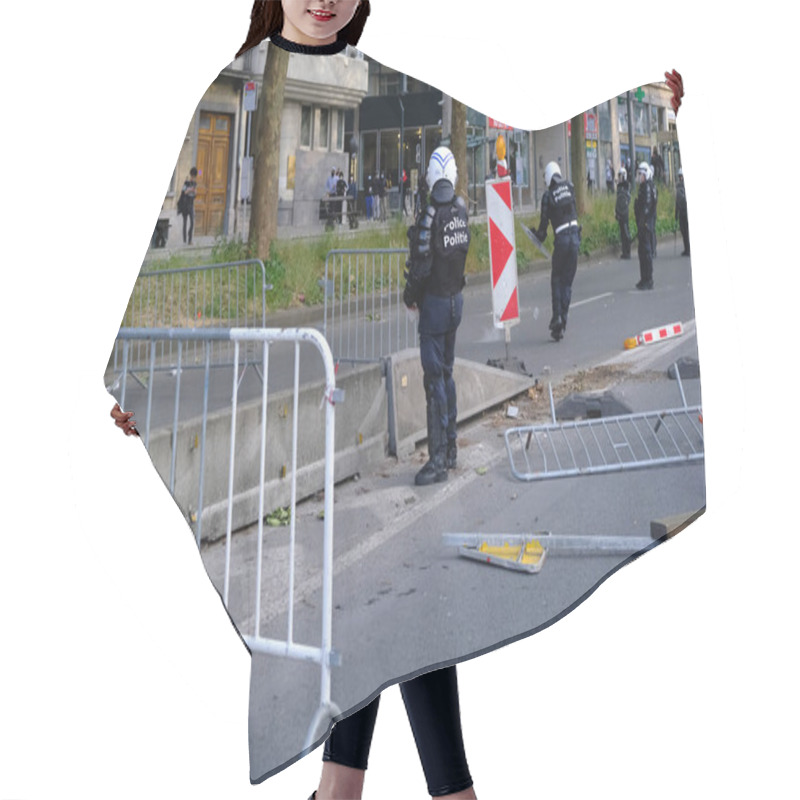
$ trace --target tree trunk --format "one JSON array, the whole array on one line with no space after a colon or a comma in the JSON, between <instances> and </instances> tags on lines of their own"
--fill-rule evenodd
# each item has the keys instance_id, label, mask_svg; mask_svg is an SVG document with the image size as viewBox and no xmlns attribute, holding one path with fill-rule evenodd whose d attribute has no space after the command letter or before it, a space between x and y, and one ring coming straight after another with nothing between
<instances>
[{"instance_id":1,"label":"tree trunk","mask_svg":"<svg viewBox=\"0 0 800 800\"><path fill-rule=\"evenodd\" d=\"M249 241L251 256L266 260L269 256L270 243L277 237L277 226L279 195L280 141L282 114L289 59L289 52L270 44L268 48L261 93L255 120L254 153L254 171L251 201L251 215L249 231Z\"/></svg>"},{"instance_id":2,"label":"tree trunk","mask_svg":"<svg viewBox=\"0 0 800 800\"><path fill-rule=\"evenodd\" d=\"M579 217L585 214L587 205L587 177L584 114L582 113L571 120L570 152L572 169L572 181L575 191L577 213Z\"/></svg>"},{"instance_id":3,"label":"tree trunk","mask_svg":"<svg viewBox=\"0 0 800 800\"><path fill-rule=\"evenodd\" d=\"M467 106L452 98L451 133L450 139L452 151L456 162L458 174L457 185L457 194L461 196L469 208L468 185L467 144L466 139L467 117Z\"/></svg>"}]
</instances>

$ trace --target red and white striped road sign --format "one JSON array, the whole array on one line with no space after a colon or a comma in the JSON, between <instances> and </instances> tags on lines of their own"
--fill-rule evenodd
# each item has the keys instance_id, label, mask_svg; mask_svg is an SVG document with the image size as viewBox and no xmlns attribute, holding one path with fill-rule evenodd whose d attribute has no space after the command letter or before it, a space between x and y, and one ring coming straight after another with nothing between
<instances>
[{"instance_id":1,"label":"red and white striped road sign","mask_svg":"<svg viewBox=\"0 0 800 800\"><path fill-rule=\"evenodd\" d=\"M662 341L680 335L684 334L684 328L681 322L676 322L644 331L636 336L625 340L625 349L631 349L640 345L644 345Z\"/></svg>"},{"instance_id":2,"label":"red and white striped road sign","mask_svg":"<svg viewBox=\"0 0 800 800\"><path fill-rule=\"evenodd\" d=\"M496 328L505 328L516 324L520 321L519 316L518 282L514 222L510 179L486 181L486 192L492 289L493 322Z\"/></svg>"}]
</instances>

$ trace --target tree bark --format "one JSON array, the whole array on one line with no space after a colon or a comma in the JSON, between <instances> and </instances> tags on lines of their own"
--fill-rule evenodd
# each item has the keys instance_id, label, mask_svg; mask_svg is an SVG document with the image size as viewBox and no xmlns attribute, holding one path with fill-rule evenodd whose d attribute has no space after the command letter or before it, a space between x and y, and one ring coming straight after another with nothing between
<instances>
[{"instance_id":1,"label":"tree bark","mask_svg":"<svg viewBox=\"0 0 800 800\"><path fill-rule=\"evenodd\" d=\"M279 195L280 139L282 115L289 58L289 52L270 44L268 48L261 93L255 120L254 153L254 173L251 200L251 215L249 231L249 243L251 256L266 260L269 256L270 245L277 235L277 226Z\"/></svg>"},{"instance_id":2,"label":"tree bark","mask_svg":"<svg viewBox=\"0 0 800 800\"><path fill-rule=\"evenodd\" d=\"M579 217L585 214L587 203L587 176L584 116L582 112L571 120L570 152L572 169L572 182L574 186L577 212Z\"/></svg>"},{"instance_id":3,"label":"tree bark","mask_svg":"<svg viewBox=\"0 0 800 800\"><path fill-rule=\"evenodd\" d=\"M456 190L469 208L468 185L468 175L466 129L467 125L467 106L452 98L451 133L450 138L452 151L456 162L458 174Z\"/></svg>"}]
</instances>

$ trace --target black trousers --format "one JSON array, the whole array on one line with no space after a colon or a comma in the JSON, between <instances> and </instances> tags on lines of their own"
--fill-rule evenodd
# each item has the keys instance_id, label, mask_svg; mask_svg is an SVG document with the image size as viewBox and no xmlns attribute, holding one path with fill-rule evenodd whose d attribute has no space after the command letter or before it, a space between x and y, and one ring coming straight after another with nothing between
<instances>
[{"instance_id":1,"label":"black trousers","mask_svg":"<svg viewBox=\"0 0 800 800\"><path fill-rule=\"evenodd\" d=\"M580 234L577 226L572 226L568 229L556 234L552 258L551 279L552 323L561 318L562 328L565 328L571 300L572 286L576 273L580 246Z\"/></svg>"},{"instance_id":2,"label":"black trousers","mask_svg":"<svg viewBox=\"0 0 800 800\"><path fill-rule=\"evenodd\" d=\"M429 794L435 797L462 791L473 785L466 759L461 730L456 668L452 666L427 673L400 685L402 695L424 772ZM366 771L380 695L361 710L337 723L325 744L323 760Z\"/></svg>"},{"instance_id":3,"label":"black trousers","mask_svg":"<svg viewBox=\"0 0 800 800\"><path fill-rule=\"evenodd\" d=\"M631 247L631 241L630 237L629 224L628 220L618 220L621 243L622 255L626 257L630 257Z\"/></svg>"},{"instance_id":4,"label":"black trousers","mask_svg":"<svg viewBox=\"0 0 800 800\"><path fill-rule=\"evenodd\" d=\"M690 251L689 239L688 214L685 212L679 214L679 224L684 246L684 252L689 253Z\"/></svg>"},{"instance_id":5,"label":"black trousers","mask_svg":"<svg viewBox=\"0 0 800 800\"><path fill-rule=\"evenodd\" d=\"M653 237L649 229L643 225L639 227L638 246L638 253L640 268L640 278L643 283L648 283L653 281L653 256L652 245Z\"/></svg>"},{"instance_id":6,"label":"black trousers","mask_svg":"<svg viewBox=\"0 0 800 800\"><path fill-rule=\"evenodd\" d=\"M183 214L183 242L186 243L191 244L192 240L194 225L194 210L192 210ZM187 240L187 219L189 220L188 241Z\"/></svg>"}]
</instances>

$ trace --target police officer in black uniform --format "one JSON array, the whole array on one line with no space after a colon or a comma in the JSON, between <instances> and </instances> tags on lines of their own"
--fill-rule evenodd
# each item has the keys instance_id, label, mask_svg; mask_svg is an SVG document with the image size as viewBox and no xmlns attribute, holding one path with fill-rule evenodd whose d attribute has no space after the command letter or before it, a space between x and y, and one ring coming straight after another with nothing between
<instances>
[{"instance_id":1,"label":"police officer in black uniform","mask_svg":"<svg viewBox=\"0 0 800 800\"><path fill-rule=\"evenodd\" d=\"M570 182L562 178L559 165L555 162L549 162L545 168L545 184L547 188L542 198L540 223L535 235L542 243L546 239L548 224L552 223L555 239L552 260L551 279L552 317L549 325L552 338L557 342L562 338L567 325L567 319L571 298L572 284L576 273L580 243L580 227L578 223L574 189Z\"/></svg>"},{"instance_id":2,"label":"police officer in black uniform","mask_svg":"<svg viewBox=\"0 0 800 800\"><path fill-rule=\"evenodd\" d=\"M652 187L654 201L652 211L652 221L650 229L651 231L652 253L654 260L657 256L657 248L656 225L657 214L658 190L655 180L655 171L653 165L651 164L648 171L648 179Z\"/></svg>"},{"instance_id":3,"label":"police officer in black uniform","mask_svg":"<svg viewBox=\"0 0 800 800\"><path fill-rule=\"evenodd\" d=\"M684 245L682 256L690 256L688 217L686 195L682 167L678 172L678 183L676 187L676 197L675 218L679 225Z\"/></svg>"},{"instance_id":4,"label":"police officer in black uniform","mask_svg":"<svg viewBox=\"0 0 800 800\"><path fill-rule=\"evenodd\" d=\"M437 148L431 156L426 177L430 192L428 200L408 232L410 255L406 265L404 299L407 308L419 308L419 323L420 349L426 397L429 460L415 476L417 486L446 481L448 468L455 468L457 459L456 438L457 403L453 370L456 332L461 320L463 305L464 270L470 239L467 208L463 200L455 194L457 174L455 159L451 151L443 146Z\"/></svg>"},{"instance_id":5,"label":"police officer in black uniform","mask_svg":"<svg viewBox=\"0 0 800 800\"><path fill-rule=\"evenodd\" d=\"M637 226L638 246L638 252L640 268L640 281L636 284L636 288L642 290L648 290L653 288L653 255L652 251L655 201L654 189L652 181L648 180L649 168L645 162L641 162L637 170L638 193L634 203L634 213Z\"/></svg>"},{"instance_id":6,"label":"police officer in black uniform","mask_svg":"<svg viewBox=\"0 0 800 800\"><path fill-rule=\"evenodd\" d=\"M629 223L630 189L627 177L627 170L623 167L621 167L618 174L618 180L616 194L615 216L619 225L621 245L622 250L621 259L630 260L631 243Z\"/></svg>"}]
</instances>

